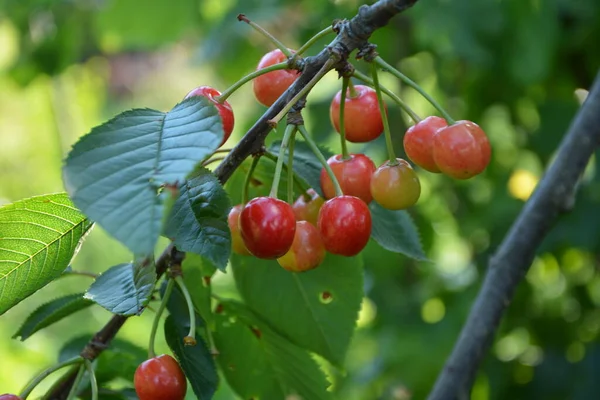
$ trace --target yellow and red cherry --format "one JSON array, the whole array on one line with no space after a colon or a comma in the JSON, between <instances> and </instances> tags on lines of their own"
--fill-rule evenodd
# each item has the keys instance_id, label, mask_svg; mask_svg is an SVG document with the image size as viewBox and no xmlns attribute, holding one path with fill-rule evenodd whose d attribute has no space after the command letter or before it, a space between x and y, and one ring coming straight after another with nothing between
<instances>
[{"instance_id":1,"label":"yellow and red cherry","mask_svg":"<svg viewBox=\"0 0 600 400\"><path fill-rule=\"evenodd\" d=\"M215 99L222 94L217 90L209 86L201 86L194 89L187 94L184 99L194 96L202 96L207 98L216 105L220 116L221 117L224 134L221 145L225 143L232 133L234 126L234 114L231 105L226 101L220 103Z\"/></svg>"},{"instance_id":2,"label":"yellow and red cherry","mask_svg":"<svg viewBox=\"0 0 600 400\"><path fill-rule=\"evenodd\" d=\"M329 158L327 161L338 181L342 190L343 194L360 198L367 204L371 202L372 198L370 190L370 183L372 175L376 169L374 162L367 156L363 154L350 154L348 159L344 159L342 155L335 155ZM320 178L321 186L325 198L329 199L335 197L335 189L332 181L323 167Z\"/></svg>"},{"instance_id":3,"label":"yellow and red cherry","mask_svg":"<svg viewBox=\"0 0 600 400\"><path fill-rule=\"evenodd\" d=\"M253 89L256 99L262 104L269 107L284 93L299 76L298 71L283 69L269 72L258 77L253 80ZM264 55L258 63L257 70L258 70L286 61L288 58L281 50L277 49Z\"/></svg>"},{"instance_id":4,"label":"yellow and red cherry","mask_svg":"<svg viewBox=\"0 0 600 400\"><path fill-rule=\"evenodd\" d=\"M322 239L318 230L314 225L307 221L297 221L295 235L291 248L285 255L277 259L280 266L289 271L296 272L304 272L315 268L321 264L325 257L326 252Z\"/></svg>"},{"instance_id":5,"label":"yellow and red cherry","mask_svg":"<svg viewBox=\"0 0 600 400\"><path fill-rule=\"evenodd\" d=\"M345 100L344 118L345 136L348 141L356 143L362 143L371 141L383 134L384 126L375 89L362 85L354 85L355 94L351 97L351 91L349 88ZM341 89L334 97L330 106L330 119L336 131L340 133L340 121Z\"/></svg>"},{"instance_id":6,"label":"yellow and red cherry","mask_svg":"<svg viewBox=\"0 0 600 400\"><path fill-rule=\"evenodd\" d=\"M232 244L232 251L237 254L242 255L251 255L251 254L246 247L242 238L239 226L239 216L244 206L240 204L233 207L230 211L228 217L228 223L231 234Z\"/></svg>"},{"instance_id":7,"label":"yellow and red cherry","mask_svg":"<svg viewBox=\"0 0 600 400\"><path fill-rule=\"evenodd\" d=\"M434 161L433 154L433 138L438 130L447 126L446 120L436 116L429 116L409 128L406 133L403 140L404 148L407 155L415 164L430 172L437 173L441 172Z\"/></svg>"},{"instance_id":8,"label":"yellow and red cherry","mask_svg":"<svg viewBox=\"0 0 600 400\"><path fill-rule=\"evenodd\" d=\"M420 182L414 170L405 159L397 158L395 163L386 162L375 171L371 180L371 192L375 201L385 208L392 210L399 210L408 208L414 205L418 200L420 196L421 190Z\"/></svg>"},{"instance_id":9,"label":"yellow and red cherry","mask_svg":"<svg viewBox=\"0 0 600 400\"><path fill-rule=\"evenodd\" d=\"M307 221L315 226L317 225L318 215L320 209L325 201L314 189L310 188L307 192L300 195L294 203L292 207L297 221Z\"/></svg>"}]
</instances>

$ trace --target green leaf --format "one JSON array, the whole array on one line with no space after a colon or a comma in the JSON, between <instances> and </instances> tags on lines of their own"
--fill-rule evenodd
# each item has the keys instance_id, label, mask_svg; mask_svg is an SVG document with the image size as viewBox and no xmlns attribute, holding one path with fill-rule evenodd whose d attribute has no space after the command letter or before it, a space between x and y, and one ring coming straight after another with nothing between
<instances>
[{"instance_id":1,"label":"green leaf","mask_svg":"<svg viewBox=\"0 0 600 400\"><path fill-rule=\"evenodd\" d=\"M308 352L288 341L276 333L240 303L229 301L219 304L219 312L215 314L216 328L214 338L219 354L217 360L230 386L244 399L286 399L294 393L304 399L331 399L332 395L327 389L328 384L323 373Z\"/></svg>"},{"instance_id":2,"label":"green leaf","mask_svg":"<svg viewBox=\"0 0 600 400\"><path fill-rule=\"evenodd\" d=\"M240 293L251 310L261 317L276 331L299 346L319 354L336 365L342 365L353 332L363 296L362 262L359 257L349 258L328 254L322 265L313 270L302 273L292 273L281 268L276 261L264 260L234 255L231 261L236 283ZM328 297L327 301L323 301L322 295Z\"/></svg>"},{"instance_id":3,"label":"green leaf","mask_svg":"<svg viewBox=\"0 0 600 400\"><path fill-rule=\"evenodd\" d=\"M75 208L65 193L59 193L34 197L0 207L0 315L53 280L61 276L78 250L81 240L93 224L79 211Z\"/></svg>"},{"instance_id":4,"label":"green leaf","mask_svg":"<svg viewBox=\"0 0 600 400\"><path fill-rule=\"evenodd\" d=\"M210 280L215 271L215 267L210 263L194 253L187 253L182 265L183 273L183 279L187 287L190 288L190 295L194 303L195 308L209 326L212 324L213 315L211 307L211 289Z\"/></svg>"},{"instance_id":5,"label":"green leaf","mask_svg":"<svg viewBox=\"0 0 600 400\"><path fill-rule=\"evenodd\" d=\"M184 296L179 287L179 285L175 284L167 303L167 309L170 315L179 326L189 329L190 325L189 310ZM199 314L195 311L196 327L199 328L204 327L204 322ZM167 284L166 279L161 286L160 291L161 298L163 297ZM188 291L192 294L196 289L191 287Z\"/></svg>"},{"instance_id":6,"label":"green leaf","mask_svg":"<svg viewBox=\"0 0 600 400\"><path fill-rule=\"evenodd\" d=\"M190 383L195 394L199 400L211 399L217 389L218 383L218 377L215 365L212 356L201 337L197 335L197 344L194 346L185 346L182 339L187 335L188 331L187 327L179 324L172 316L168 316L165 321L164 327L166 340L169 347L173 352L178 360L186 376Z\"/></svg>"},{"instance_id":7,"label":"green leaf","mask_svg":"<svg viewBox=\"0 0 600 400\"><path fill-rule=\"evenodd\" d=\"M21 327L13 336L13 338L19 337L22 342L38 331L47 327L64 318L93 304L93 302L83 297L83 292L74 294L58 298L42 305L29 315Z\"/></svg>"},{"instance_id":8,"label":"green leaf","mask_svg":"<svg viewBox=\"0 0 600 400\"><path fill-rule=\"evenodd\" d=\"M428 259L423 251L418 232L416 227L410 215L406 211L402 210L395 211L385 209L374 201L369 206L372 217L372 230L371 237L380 245L385 249L393 252L400 253L417 260L427 261Z\"/></svg>"},{"instance_id":9,"label":"green leaf","mask_svg":"<svg viewBox=\"0 0 600 400\"><path fill-rule=\"evenodd\" d=\"M131 381L138 366L147 359L147 351L139 346L128 341L116 338L111 341L109 347L100 354L94 363L96 378L100 384L123 378ZM93 334L91 333L75 337L65 343L59 352L59 362L78 356L82 350L88 343Z\"/></svg>"},{"instance_id":10,"label":"green leaf","mask_svg":"<svg viewBox=\"0 0 600 400\"><path fill-rule=\"evenodd\" d=\"M180 186L180 195L173 208L165 228L165 235L173 240L179 250L195 253L205 257L221 270L225 271L231 251L231 237L227 220L228 214L231 207L228 196L216 177L209 171L205 169L195 171L194 175Z\"/></svg>"},{"instance_id":11,"label":"green leaf","mask_svg":"<svg viewBox=\"0 0 600 400\"><path fill-rule=\"evenodd\" d=\"M126 263L111 267L97 278L87 291L85 297L97 303L109 311L113 313L127 316L139 314L148 303L151 297L156 280L156 275L154 263L138 262L133 263Z\"/></svg>"},{"instance_id":12,"label":"green leaf","mask_svg":"<svg viewBox=\"0 0 600 400\"><path fill-rule=\"evenodd\" d=\"M294 157L293 168L296 174L304 179L319 195L323 196L320 184L320 175L323 167L309 147L304 141L296 140L294 147ZM278 155L281 142L277 141L270 146L268 150L271 154ZM318 146L326 160L333 155L332 151L322 146ZM284 160L284 162L287 166L287 156Z\"/></svg>"},{"instance_id":13,"label":"green leaf","mask_svg":"<svg viewBox=\"0 0 600 400\"><path fill-rule=\"evenodd\" d=\"M195 96L177 105L167 113L149 109L130 110L95 128L76 143L67 158L63 171L65 186L74 202L87 216L96 221L108 232L136 254L147 254L152 252L160 234L164 210L163 197L158 195L161 188L166 185L179 185L194 168L196 164L214 152L222 141L223 135L221 121L215 106L204 97Z\"/></svg>"}]
</instances>

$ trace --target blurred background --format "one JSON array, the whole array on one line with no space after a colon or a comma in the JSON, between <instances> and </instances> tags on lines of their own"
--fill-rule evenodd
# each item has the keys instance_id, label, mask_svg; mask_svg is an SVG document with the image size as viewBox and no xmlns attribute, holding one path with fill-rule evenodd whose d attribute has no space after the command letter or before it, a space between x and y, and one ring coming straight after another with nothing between
<instances>
[{"instance_id":1,"label":"blurred background","mask_svg":"<svg viewBox=\"0 0 600 400\"><path fill-rule=\"evenodd\" d=\"M484 175L462 182L419 170L424 192L413 212L430 263L420 263L383 251L372 242L365 252L366 298L343 373L337 373L335 390L343 399L424 399L451 349L479 287L488 260L535 187L579 106L574 90L589 87L600 65L600 3L596 0L422 0L371 38L382 56L420 84L457 118L477 121L491 137L494 158ZM267 28L292 49L338 18L351 18L363 2L355 0L144 0L3 0L0 4L0 204L40 194L62 191L61 161L72 144L94 126L127 109L141 106L167 111L196 86L207 84L222 90L253 69L271 45L235 17L240 12ZM545 241L509 309L475 385L472 399L591 399L600 397L600 258L600 167L597 156L586 169L574 211L564 216ZM111 315L97 306L84 310L23 342L10 339L29 312L53 297L84 291L92 280L81 277L66 277L51 284L0 318L0 393L19 391L35 373L55 362L59 349L75 336L90 337ZM332 72L310 93L306 125L319 142L339 150L338 140L329 122L329 101L342 84ZM96 227L75 262L74 268L95 272L130 259L126 250ZM249 84L229 98L235 110L236 128L229 142L232 146L266 109L255 101ZM130 318L118 336L145 348L153 314ZM414 92L384 74L382 83L402 96L422 117L435 111ZM402 137L410 121L388 102L397 152L402 155ZM365 151L378 162L384 159L383 137L366 147L353 145L353 151ZM217 399L236 398L223 380ZM234 291L229 274L216 280L223 290ZM317 42L311 53L319 52L332 37Z\"/></svg>"}]
</instances>

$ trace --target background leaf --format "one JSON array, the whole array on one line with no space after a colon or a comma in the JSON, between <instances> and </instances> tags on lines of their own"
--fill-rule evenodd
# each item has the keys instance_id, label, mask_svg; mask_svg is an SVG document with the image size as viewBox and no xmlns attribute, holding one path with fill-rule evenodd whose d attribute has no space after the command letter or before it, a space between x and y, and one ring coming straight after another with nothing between
<instances>
[{"instance_id":1,"label":"background leaf","mask_svg":"<svg viewBox=\"0 0 600 400\"><path fill-rule=\"evenodd\" d=\"M22 342L38 331L78 311L88 307L94 303L83 297L84 293L74 294L58 298L42 305L29 315L23 324L13 336L13 338L19 337Z\"/></svg>"},{"instance_id":2,"label":"background leaf","mask_svg":"<svg viewBox=\"0 0 600 400\"><path fill-rule=\"evenodd\" d=\"M333 395L326 390L328 385L323 373L307 352L277 334L240 303L229 301L219 304L219 312L215 314L216 330L214 337L219 354L217 360L230 386L244 399L285 399L288 395L297 394L303 399L331 399Z\"/></svg>"},{"instance_id":3,"label":"background leaf","mask_svg":"<svg viewBox=\"0 0 600 400\"><path fill-rule=\"evenodd\" d=\"M64 269L68 266L78 248L80 241L92 225L81 212L75 208L65 193L60 193L34 197L16 202L0 208L0 315L53 280L59 277Z\"/></svg>"},{"instance_id":4,"label":"background leaf","mask_svg":"<svg viewBox=\"0 0 600 400\"><path fill-rule=\"evenodd\" d=\"M417 260L424 261L428 260L423 250L416 226L408 212L404 210L388 210L383 208L374 200L369 206L373 221L371 237L385 249L393 252L400 253Z\"/></svg>"},{"instance_id":5,"label":"background leaf","mask_svg":"<svg viewBox=\"0 0 600 400\"><path fill-rule=\"evenodd\" d=\"M137 109L125 112L95 128L76 143L67 158L63 171L65 186L75 204L87 215L136 254L147 254L152 252L160 233L163 216L163 204L158 192L161 186L167 184L173 185L183 181L199 161L204 159L219 147L223 136L221 121L215 106L204 97L196 96L180 103L167 113L149 109Z\"/></svg>"},{"instance_id":6,"label":"background leaf","mask_svg":"<svg viewBox=\"0 0 600 400\"><path fill-rule=\"evenodd\" d=\"M248 307L267 322L273 329L299 346L321 355L336 365L342 364L351 338L363 296L363 281L361 257L349 258L328 254L322 264L316 269L302 273L292 273L281 268L276 261L272 261L234 255L231 261L237 286ZM324 302L321 297L325 294L329 301Z\"/></svg>"},{"instance_id":7,"label":"background leaf","mask_svg":"<svg viewBox=\"0 0 600 400\"><path fill-rule=\"evenodd\" d=\"M168 345L175 355L191 385L194 392L199 400L211 399L217 389L218 383L218 377L212 356L201 337L197 335L197 344L194 346L185 346L182 339L188 334L188 328L178 323L172 316L168 316L164 322L165 337Z\"/></svg>"},{"instance_id":8,"label":"background leaf","mask_svg":"<svg viewBox=\"0 0 600 400\"><path fill-rule=\"evenodd\" d=\"M153 263L136 262L132 263L120 264L110 268L99 276L92 284L85 294L85 297L97 303L112 313L123 315L134 315L140 313L148 303L152 294L156 280L156 274Z\"/></svg>"},{"instance_id":9,"label":"background leaf","mask_svg":"<svg viewBox=\"0 0 600 400\"><path fill-rule=\"evenodd\" d=\"M228 196L215 176L209 171L205 169L199 169L180 186L180 195L174 205L165 228L165 236L173 240L179 250L195 253L205 257L221 270L225 270L231 251L231 238L227 220L228 214L231 207Z\"/></svg>"}]
</instances>

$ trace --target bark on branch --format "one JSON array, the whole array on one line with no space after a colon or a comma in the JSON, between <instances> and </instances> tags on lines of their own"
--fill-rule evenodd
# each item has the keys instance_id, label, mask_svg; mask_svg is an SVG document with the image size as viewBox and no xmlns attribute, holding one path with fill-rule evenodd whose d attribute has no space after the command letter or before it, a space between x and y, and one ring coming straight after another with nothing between
<instances>
[{"instance_id":1,"label":"bark on branch","mask_svg":"<svg viewBox=\"0 0 600 400\"><path fill-rule=\"evenodd\" d=\"M534 258L537 249L561 213L573 207L577 187L577 183L594 151L600 146L600 72L589 94L560 145L556 159L547 171L530 199L525 205L495 254L490 260L487 273L482 286L453 350L436 382L428 400L461 400L470 398L470 392L478 369L489 349L502 316L509 304L517 286L524 277Z\"/></svg>"},{"instance_id":2,"label":"bark on branch","mask_svg":"<svg viewBox=\"0 0 600 400\"><path fill-rule=\"evenodd\" d=\"M272 129L267 121L276 116L291 99L307 85L333 54L341 60L346 60L351 52L366 44L368 39L374 31L386 25L392 17L414 5L419 0L380 0L369 6L365 5L361 6L357 15L351 21L342 21L338 26L339 32L335 39L322 51L318 55L306 58L303 72L293 85L266 111L220 164L214 172L218 179L224 184L232 174L248 156L261 151L266 137ZM97 358L108 345L126 321L127 317L115 315L90 341L82 351L82 355L91 360ZM76 375L71 373L64 376L61 381L45 398L51 400L63 400L67 397ZM166 268L171 258L171 251L168 247L157 262L157 273L161 274L161 268Z\"/></svg>"}]
</instances>

